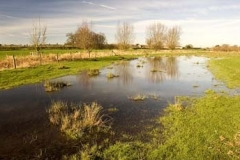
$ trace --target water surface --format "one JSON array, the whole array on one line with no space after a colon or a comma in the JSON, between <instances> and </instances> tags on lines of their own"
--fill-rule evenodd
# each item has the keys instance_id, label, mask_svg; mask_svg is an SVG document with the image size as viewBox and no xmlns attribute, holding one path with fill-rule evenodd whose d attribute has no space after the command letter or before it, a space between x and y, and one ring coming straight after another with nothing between
<instances>
[{"instance_id":1,"label":"water surface","mask_svg":"<svg viewBox=\"0 0 240 160\"><path fill-rule=\"evenodd\" d=\"M191 57L182 56L178 57L157 57L141 58L130 61L122 61L102 69L100 75L95 77L90 77L84 72L74 75L57 78L51 81L63 81L71 84L71 86L64 88L57 92L50 93L46 92L42 83L36 84L26 85L12 89L0 91L0 142L7 148L3 151L6 155L18 146L22 146L26 142L25 151L30 146L30 142L36 138L43 147L54 141L60 141L61 135L56 136L57 131L49 125L46 109L50 106L51 102L59 100L64 102L85 103L97 102L104 107L104 112L113 118L113 130L120 135L124 133L134 135L144 130L148 124L152 122L151 120L159 116L168 103L174 103L174 96L199 96L203 95L205 90L212 89L217 91L228 90L222 83L214 79L213 75L208 70L206 66L207 58L203 57ZM139 103L128 98L137 94L141 94L148 98ZM116 78L109 79L105 76L110 73L120 76ZM117 112L108 112L112 108L116 108Z\"/></svg>"}]
</instances>

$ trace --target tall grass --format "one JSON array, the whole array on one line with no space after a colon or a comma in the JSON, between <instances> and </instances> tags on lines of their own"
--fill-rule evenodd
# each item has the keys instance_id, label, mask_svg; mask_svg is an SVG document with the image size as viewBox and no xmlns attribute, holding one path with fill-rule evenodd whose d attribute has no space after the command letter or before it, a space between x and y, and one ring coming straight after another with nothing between
<instances>
[{"instance_id":1,"label":"tall grass","mask_svg":"<svg viewBox=\"0 0 240 160\"><path fill-rule=\"evenodd\" d=\"M57 126L60 130L62 132L69 138L72 139L77 139L84 138L83 136L90 132L94 130L94 129L99 130L109 127L107 123L108 122L106 118L105 119L103 114L101 114L102 108L100 105L94 102L90 104L86 104L80 105L72 104L68 105L67 103L61 102L57 101L59 102L53 102L49 110L47 111L49 115L49 119L51 123Z\"/></svg>"}]
</instances>

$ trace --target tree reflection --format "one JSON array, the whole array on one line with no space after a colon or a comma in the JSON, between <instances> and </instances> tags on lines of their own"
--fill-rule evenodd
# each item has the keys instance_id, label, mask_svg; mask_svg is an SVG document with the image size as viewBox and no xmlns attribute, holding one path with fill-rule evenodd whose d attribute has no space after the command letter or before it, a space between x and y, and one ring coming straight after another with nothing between
<instances>
[{"instance_id":1,"label":"tree reflection","mask_svg":"<svg viewBox=\"0 0 240 160\"><path fill-rule=\"evenodd\" d=\"M172 79L173 78L177 78L178 76L178 63L176 57L168 57L164 58L160 57L155 57L153 58L148 58L147 60L148 64L148 68L146 70L146 75L148 80L153 83L159 83L167 79L168 78Z\"/></svg>"},{"instance_id":2,"label":"tree reflection","mask_svg":"<svg viewBox=\"0 0 240 160\"><path fill-rule=\"evenodd\" d=\"M179 73L178 69L178 65L177 58L175 57L169 57L166 59L166 63L165 67L166 65L166 70L167 74L171 79L176 78L177 80Z\"/></svg>"},{"instance_id":3,"label":"tree reflection","mask_svg":"<svg viewBox=\"0 0 240 160\"><path fill-rule=\"evenodd\" d=\"M90 87L92 87L92 85L90 77L87 70L85 70L81 72L78 76L79 81L81 85L87 88Z\"/></svg>"},{"instance_id":4,"label":"tree reflection","mask_svg":"<svg viewBox=\"0 0 240 160\"><path fill-rule=\"evenodd\" d=\"M122 61L118 63L115 67L115 71L119 76L118 80L121 80L124 85L126 85L130 84L133 80L133 75L132 75L129 61Z\"/></svg>"}]
</instances>

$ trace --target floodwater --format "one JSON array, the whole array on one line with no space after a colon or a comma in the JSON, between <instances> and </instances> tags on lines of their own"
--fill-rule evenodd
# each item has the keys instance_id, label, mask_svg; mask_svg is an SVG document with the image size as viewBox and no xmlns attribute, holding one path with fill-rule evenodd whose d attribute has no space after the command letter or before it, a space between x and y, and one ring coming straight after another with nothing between
<instances>
[{"instance_id":1,"label":"floodwater","mask_svg":"<svg viewBox=\"0 0 240 160\"><path fill-rule=\"evenodd\" d=\"M27 85L7 90L0 90L0 154L4 158L13 153L20 154L31 154L33 158L43 152L42 148L47 148L46 146L57 143L61 146L62 144L61 136L56 129L49 124L46 110L50 105L52 101L59 101L78 103L87 103L96 102L103 106L104 112L113 118L113 129L118 135L125 134L135 135L143 131L152 120L162 114L163 109L167 106L168 103L174 103L174 96L202 96L207 89L212 89L217 91L228 90L222 83L214 79L213 75L207 70L206 63L209 58L190 56L191 57L182 56L178 57L157 57L141 58L130 61L125 61L117 63L102 69L99 76L94 77L90 77L84 72L77 75L65 76L51 81L63 81L71 84L71 86L61 89L60 91L49 93L44 91L43 83ZM128 98L138 94L148 97L143 101L133 101ZM112 79L106 77L110 73L120 76ZM114 107L114 112L109 111Z\"/></svg>"}]
</instances>

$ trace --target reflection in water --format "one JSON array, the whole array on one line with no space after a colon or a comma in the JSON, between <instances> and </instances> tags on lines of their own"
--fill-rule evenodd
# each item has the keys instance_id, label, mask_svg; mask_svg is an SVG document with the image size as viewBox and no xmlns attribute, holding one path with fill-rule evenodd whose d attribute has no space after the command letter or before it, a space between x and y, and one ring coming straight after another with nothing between
<instances>
[{"instance_id":1,"label":"reflection in water","mask_svg":"<svg viewBox=\"0 0 240 160\"><path fill-rule=\"evenodd\" d=\"M168 57L166 60L166 65L165 63L166 71L167 73L170 78L173 79L173 78L177 79L179 75L178 66L177 58L175 57Z\"/></svg>"},{"instance_id":2,"label":"reflection in water","mask_svg":"<svg viewBox=\"0 0 240 160\"><path fill-rule=\"evenodd\" d=\"M128 61L121 61L123 62L119 63L114 67L115 71L119 76L118 80L121 81L122 81L123 84L126 85L130 85L128 84L132 83L133 79L132 70L130 66L130 62Z\"/></svg>"},{"instance_id":3,"label":"reflection in water","mask_svg":"<svg viewBox=\"0 0 240 160\"><path fill-rule=\"evenodd\" d=\"M79 72L78 78L80 82L80 84L84 87L88 88L91 87L92 89L91 77L89 75L87 70L82 71L80 74Z\"/></svg>"},{"instance_id":4,"label":"reflection in water","mask_svg":"<svg viewBox=\"0 0 240 160\"><path fill-rule=\"evenodd\" d=\"M170 79L177 78L178 76L178 63L176 57L167 57L163 59L162 57L156 57L152 58L148 58L147 60L148 64L148 68L146 71L146 76L149 81L153 83L159 83L165 80L169 77Z\"/></svg>"}]
</instances>

